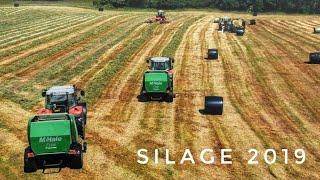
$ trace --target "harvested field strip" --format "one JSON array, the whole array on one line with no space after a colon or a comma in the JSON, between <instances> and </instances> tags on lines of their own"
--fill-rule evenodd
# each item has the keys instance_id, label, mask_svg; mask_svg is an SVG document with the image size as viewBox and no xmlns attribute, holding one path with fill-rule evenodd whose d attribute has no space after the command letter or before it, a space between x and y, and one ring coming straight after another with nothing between
<instances>
[{"instance_id":1,"label":"harvested field strip","mask_svg":"<svg viewBox=\"0 0 320 180\"><path fill-rule=\"evenodd\" d=\"M15 36L8 35L11 36L0 41L0 49L8 47L11 45L15 45L19 43L24 42L27 40L31 40L32 39L41 37L66 28L72 26L78 25L80 23L86 22L91 19L94 19L92 18L83 18L75 17L71 19L67 19L59 21L56 23L52 23L51 26L46 27L42 28L37 28L37 30L32 30L32 32L24 34L20 34Z\"/></svg>"},{"instance_id":2,"label":"harvested field strip","mask_svg":"<svg viewBox=\"0 0 320 180\"><path fill-rule=\"evenodd\" d=\"M188 148L195 153L195 146L194 142L197 138L195 132L196 134L197 125L194 121L195 117L194 110L188 108L195 107L193 100L195 94L189 91L188 85L192 84L191 76L188 78L191 69L190 64L192 60L193 48L195 42L194 35L199 34L204 27L201 23L202 19L192 25L189 30L187 35L185 36L186 40L185 44L183 48L183 53L180 57L176 57L176 60L179 65L175 67L175 80L174 84L176 84L175 93L177 93L177 97L173 105L174 135L174 144L173 159L177 159L183 154L183 150ZM187 165L181 166L177 164L174 168L178 171L175 175L177 177L193 177L198 176L200 172L199 168L196 168L193 175L189 174L183 174L181 169L188 170L193 166Z\"/></svg>"},{"instance_id":3,"label":"harvested field strip","mask_svg":"<svg viewBox=\"0 0 320 180\"><path fill-rule=\"evenodd\" d=\"M293 27L288 26L286 23L277 23L273 21L269 21L269 25L270 23L272 26L272 28L278 29L281 33L281 35L291 36L291 38L293 34L294 35L296 41L296 39L301 41L306 45L313 47L317 47L317 42L319 42L319 38L310 36L310 35L314 35L310 33L310 34L305 33L304 30L302 33L301 30L299 28ZM266 25L266 23L262 21L261 23L262 25Z\"/></svg>"},{"instance_id":4,"label":"harvested field strip","mask_svg":"<svg viewBox=\"0 0 320 180\"><path fill-rule=\"evenodd\" d=\"M28 67L17 72L16 75L20 78L33 77L33 75L37 74L37 69L41 70L41 67L46 67L51 64L54 64L51 62L55 61L55 63L59 63L61 61L57 61L57 58L61 59L65 55L77 53L81 50L86 49L95 48L93 49L97 50L104 46L103 42L105 42L102 40L107 40L107 39L112 37L116 31L120 31L125 27L129 29L129 24L125 24L125 22L132 21L136 17L132 17L130 18L123 18L123 20L117 22L112 25L112 28L108 29L106 29L106 31L99 33L93 35L86 39L82 42L73 46L69 47L55 55L42 60L38 63L34 64L33 65L32 67ZM81 58L77 58L77 62L72 63L73 67L74 66L81 62ZM90 46L88 48L88 45L92 45Z\"/></svg>"},{"instance_id":5,"label":"harvested field strip","mask_svg":"<svg viewBox=\"0 0 320 180\"><path fill-rule=\"evenodd\" d=\"M298 123L297 126L303 128L301 129L305 131L304 125L303 124L308 123L312 123L311 127L306 128L310 130L314 129L312 127L318 128L318 126L315 120L319 118L319 113L315 111L313 111L318 109L319 105L315 104L311 101L309 101L311 104L308 103L308 99L313 99L319 98L314 96L317 92L315 91L314 93L310 92L305 92L305 90L301 89L301 83L299 85L294 83L300 82L303 82L303 80L298 80L298 78L302 76L299 73L295 78L294 74L289 76L285 74L289 74L294 70L288 68L290 64L291 63L285 63L278 64L280 63L274 63L273 65L275 69L279 72L280 76L284 79L289 89L291 89L291 93L290 94L292 93L294 97L290 98L293 102L298 101L300 101L291 105L291 107L294 107L299 104L299 105L296 109L300 114L304 114L305 115L304 119L305 123ZM273 58L277 58L270 54L267 55L272 59ZM303 85L307 87L311 85L305 84L306 85ZM309 111L305 112L305 110L306 109ZM288 94L287 90L285 94ZM270 61L273 62L278 62L276 61ZM288 69L287 71L287 72L284 70ZM294 119L298 119L296 118L291 118ZM269 38L267 39L270 39L270 35ZM314 131L317 132L318 130ZM261 38L262 39L266 37ZM259 43L261 43L260 40ZM297 70L294 71L297 72ZM313 85L310 86L313 87ZM308 134L311 132L307 133Z\"/></svg>"},{"instance_id":6,"label":"harvested field strip","mask_svg":"<svg viewBox=\"0 0 320 180\"><path fill-rule=\"evenodd\" d=\"M19 80L14 83L11 82L4 90L14 88L20 91L28 92L28 97L24 98L23 96L17 97L4 96L15 102L21 101L21 99L25 101L24 108L30 108L35 105L39 101L40 95L38 91L34 91L34 86L42 82L40 87L44 88L50 85L55 84L65 84L75 76L84 71L92 65L90 64L102 55L105 51L123 38L129 33L133 31L137 25L133 23L129 25L124 24L117 28L117 32L109 34L103 38L98 39L99 43L101 43L101 47L97 46L97 43L93 43L89 48L92 50L88 51L87 47L79 52L81 54L74 54L70 56L63 60L62 65L60 62L54 66L44 70L37 75L33 80L29 82L25 85L20 88L21 84ZM79 57L74 59L74 55L75 56ZM71 63L67 63L75 61L77 62ZM17 84L13 87L12 84ZM41 91L41 89L38 90Z\"/></svg>"},{"instance_id":7,"label":"harvested field strip","mask_svg":"<svg viewBox=\"0 0 320 180\"><path fill-rule=\"evenodd\" d=\"M261 145L265 147L260 146L259 149L268 148L280 148L279 144L274 142L278 142L274 139L273 140L271 133L275 133L273 129L280 125L277 125L273 127L272 124L275 123L269 120L273 117L266 118L265 114L266 114L262 107L259 107L259 101L263 101L264 96L262 95L255 97L252 91L252 87L248 87L245 82L249 80L254 87L258 93L262 91L258 90L259 86L255 87L255 86L261 82L257 80L255 76L259 77L262 75L258 73L251 77L247 75L253 74L250 71L251 67L242 67L247 64L240 63L239 65L239 60L249 60L244 53L247 52L240 48L240 53L237 47L233 45L230 48L225 42L227 37L229 44L233 41L229 39L234 35L229 35L219 40L223 48L224 47L228 47L229 51L228 55L222 54L223 61L223 65L225 69L225 73L226 83L231 103L235 108L247 125L245 126L249 126L252 132L254 132L255 136L260 139ZM285 177L287 169L279 164L275 164L267 168L271 176L278 177ZM256 146L248 145L245 148L249 149ZM240 76L235 76L232 74L240 74ZM231 51L231 49L238 50L236 51ZM237 53L234 56L233 53ZM251 62L250 60L249 65L249 66Z\"/></svg>"},{"instance_id":8,"label":"harvested field strip","mask_svg":"<svg viewBox=\"0 0 320 180\"><path fill-rule=\"evenodd\" d=\"M15 29L11 29L5 30L0 32L0 37L2 38L4 37L16 35L22 33L27 33L36 28L40 28L45 27L57 21L58 20L65 19L69 19L73 17L79 17L77 16L70 16L66 15L64 16L55 16L51 18L45 18L38 20L36 20L32 23L26 23L21 26L15 26ZM89 16L82 16L85 17L91 17ZM9 21L11 21L11 19L6 20Z\"/></svg>"},{"instance_id":9,"label":"harvested field strip","mask_svg":"<svg viewBox=\"0 0 320 180\"><path fill-rule=\"evenodd\" d=\"M121 40L110 49L101 55L96 62L92 65L90 69L85 72L80 77L76 77L71 80L72 84L74 81L76 85L81 88L84 88L89 81L89 80L93 78L95 74L103 69L109 61L111 59L119 53L123 51L127 44L129 44L132 40L133 39L137 38L138 35L147 28L145 24L141 24L143 25L137 25L134 31L128 36L121 38L118 39Z\"/></svg>"},{"instance_id":10,"label":"harvested field strip","mask_svg":"<svg viewBox=\"0 0 320 180\"><path fill-rule=\"evenodd\" d=\"M73 22L79 22L87 20L91 18L94 18L94 16L63 16L59 17L55 17L55 19L48 21L43 22L43 23L33 27L33 28L26 29L25 31L20 31L12 33L7 33L1 36L1 40L0 41L1 47L5 47L7 45L13 42L19 42L27 40L27 39L31 39L32 36L41 35L48 32L52 32L56 30L59 28L61 29L65 27Z\"/></svg>"},{"instance_id":11,"label":"harvested field strip","mask_svg":"<svg viewBox=\"0 0 320 180\"><path fill-rule=\"evenodd\" d=\"M267 32L261 32L261 36L262 35L269 40L271 40L274 45L276 45L276 48L280 50L282 55L281 58L283 59L287 59L287 65L283 67L286 69L292 68L288 71L297 72L298 70L298 76L291 75L291 77L295 77L295 80L291 83L293 83L292 88L297 89L296 92L299 92L299 96L302 103L315 98L319 98L319 94L317 92L317 88L315 88L320 81L320 76L315 73L316 69L311 69L311 67L303 63L296 58L300 56L299 55L294 53L298 50L294 48L300 48L300 46L296 45L294 47L290 48L290 44L294 44L295 43L287 42L283 39L279 39L279 37L273 35L274 33L270 35L269 30L267 34ZM316 105L315 107L319 107L319 105L313 104L313 105L306 107L310 107L308 112L314 112L312 111L319 109L317 108L312 108ZM300 87L303 82L304 86L301 87L309 87L311 88L303 89ZM287 51L284 51L279 48L283 48L286 47ZM298 61L300 61L294 64L291 63ZM282 75L289 74L287 73L282 73ZM278 65L283 65L283 63L282 63ZM300 83L298 84L294 85L296 84L295 83ZM316 117L316 119L318 118L320 117ZM278 40L283 40L281 41ZM312 96L309 95L314 95Z\"/></svg>"},{"instance_id":12,"label":"harvested field strip","mask_svg":"<svg viewBox=\"0 0 320 180\"><path fill-rule=\"evenodd\" d=\"M113 16L113 17L106 19L104 19L97 17L88 21L60 30L42 37L26 41L8 48L3 48L4 52L0 53L0 57L5 57L0 63L0 65L7 64L14 62L15 60L19 58L23 58L34 54L41 50L52 47L53 46L71 39L75 37L77 37L77 35L82 34L95 28L96 27L101 25L115 18L117 18L120 16ZM48 44L43 44L43 43L47 43ZM29 48L34 48L32 49Z\"/></svg>"},{"instance_id":13,"label":"harvested field strip","mask_svg":"<svg viewBox=\"0 0 320 180\"><path fill-rule=\"evenodd\" d=\"M235 108L230 107L224 85L223 70L222 62L211 61L206 59L207 55L207 48L217 48L218 46L216 27L211 25L205 33L200 36L200 41L204 39L201 46L201 51L193 51L196 52L202 52L196 57L198 63L199 59L200 61L201 82L198 82L198 87L203 86L196 101L197 109L199 112L198 116L203 118L197 118L198 123L202 130L199 134L198 141L203 142L199 147L205 147L209 144L217 153L220 149L229 148L235 150L234 154L234 158L239 160L233 162L233 167L225 167L219 163L220 169L214 169L212 174L217 174L217 177L221 176L229 178L239 176L253 177L253 174L257 174L261 173L254 170L255 169L250 170L245 163L245 158L241 152L243 151L241 145L235 146L235 139L239 140L240 135L235 135L236 138L232 137L233 134L238 134L235 129L231 128L229 124L235 125L234 121L241 121L239 115L237 120L234 115L230 116L232 114L231 110ZM223 96L225 105L225 117L217 117L207 116L200 114L201 109L204 107L203 98L208 95L216 95ZM246 138L241 142L242 146L248 143ZM215 153L216 157L219 158L221 154ZM234 123L222 123L228 120ZM210 139L210 143L206 143L205 139ZM220 172L220 175L214 172ZM196 79L200 79L200 78L193 78Z\"/></svg>"},{"instance_id":14,"label":"harvested field strip","mask_svg":"<svg viewBox=\"0 0 320 180\"><path fill-rule=\"evenodd\" d=\"M52 42L45 45L40 45L40 47L39 48L31 49L27 51L24 51L27 53L24 53L10 59L10 64L2 65L3 69L0 70L0 75L4 75L4 74L13 72L26 67L46 57L49 57L71 45L76 43L80 44L81 42L102 31L106 28L112 28L111 24L108 23L98 29L95 29L95 25L88 28L83 29L80 34L76 35L71 35L70 37L66 37L66 39L63 38ZM107 20L107 22L111 22L112 23L111 19L115 19L115 17L111 17L113 18ZM47 50L47 48L51 48L49 47L54 47L49 50ZM22 58L25 58L21 61L17 61ZM25 57L26 55L30 55L26 58ZM70 40L68 41L65 40Z\"/></svg>"},{"instance_id":15,"label":"harvested field strip","mask_svg":"<svg viewBox=\"0 0 320 180\"><path fill-rule=\"evenodd\" d=\"M280 107L278 113L283 112L282 115L278 114L280 115L276 116L279 120L279 118L284 119L280 121L286 122L286 125L282 128L284 129L288 129L288 127L293 127L293 126L289 124L292 122L287 122L287 119L291 119L285 114L286 110L284 110L284 109L280 111L282 108L281 104L275 102L269 98L269 101L271 101L271 103L277 103L273 105L266 105L266 107ZM291 134L287 131L286 130L287 136L291 137L295 137L294 134L297 134L296 130L294 130L292 135L288 135ZM277 112L277 110L275 108L268 113L268 114ZM263 83L267 80L260 79L259 82L262 83ZM274 92L268 88L269 89L264 92L269 92L267 93ZM271 95L268 97L276 97L276 95ZM261 73L261 77L265 77L267 75L262 75ZM261 87L268 87L268 85L264 85ZM254 68L256 68L259 66L254 65ZM259 70L259 72L262 73L262 69ZM266 65L263 65L264 68L266 68ZM301 139L300 143L303 143ZM288 138L285 139L288 141ZM289 145L286 147L290 147ZM249 51L248 51L248 52L252 53ZM280 117L283 116L283 118ZM300 137L297 138L300 139ZM292 142L294 142L293 141L289 141ZM289 144L292 145L292 144L293 143ZM268 108L263 108L266 109ZM256 92L258 92L257 90ZM293 140L295 141L297 140ZM293 147L295 147L294 145ZM256 72L257 74L257 71Z\"/></svg>"},{"instance_id":16,"label":"harvested field strip","mask_svg":"<svg viewBox=\"0 0 320 180\"><path fill-rule=\"evenodd\" d=\"M86 88L87 94L86 98L89 103L89 104L93 104L100 95L101 91L116 72L120 70L121 67L125 64L128 59L135 51L135 49L142 45L147 39L151 34L154 26L153 25L148 27L146 31L142 33L140 37L134 40L129 44L127 46L122 53L116 56L115 59L110 62L106 68L99 72L99 74L95 75L95 76Z\"/></svg>"},{"instance_id":17,"label":"harvested field strip","mask_svg":"<svg viewBox=\"0 0 320 180\"><path fill-rule=\"evenodd\" d=\"M281 49L283 53L286 53L286 56L290 57L293 62L296 62L296 66L301 69L301 74L307 73L307 74L310 78L304 80L312 81L316 83L319 82L320 77L319 74L314 72L316 68L313 68L309 66L305 69L306 65L301 64L304 63L308 60L308 54L311 50L312 49L307 46L301 46L300 43L304 44L303 42L297 41L293 42L291 36L280 36L269 28L265 26L262 26L261 28L264 30L260 30L260 27L256 29L258 30L266 32L261 32L267 34L264 36L269 36L277 43L279 47L285 47L286 51L285 51ZM303 61L300 60L301 57ZM311 78L313 79L309 80L307 80ZM298 53L298 52L302 52L303 53Z\"/></svg>"},{"instance_id":18,"label":"harvested field strip","mask_svg":"<svg viewBox=\"0 0 320 180\"><path fill-rule=\"evenodd\" d=\"M189 104L185 107L189 113L185 113L180 116L185 116L184 119L190 118L192 122L192 126L194 139L192 143L192 147L186 146L181 149L191 148L194 154L196 161L200 162L199 153L204 147L212 148L218 151L213 153L216 158L219 159L219 153L220 148L227 148L222 145L222 137L218 135L217 131L210 126L211 121L201 114L201 109L203 106L203 98L208 92L212 81L208 80L210 73L209 69L205 67L207 64L204 55L207 51L207 43L206 38L208 34L212 34L214 30L210 21L213 17L208 17L203 19L198 23L202 25L196 25L197 29L189 36L190 38L191 47L188 51L194 52L182 60L187 61L185 67L181 66L190 74L183 78L185 79L189 78L188 83L184 84L177 82L177 86L185 88L178 97L186 96L182 98L187 101L181 103L180 106L183 104ZM196 173L191 174L194 178L202 174L208 174L208 176L203 176L210 179L213 174L213 178L217 178L220 176L232 178L228 171L232 171L233 167L225 167L220 164L219 166L211 167L204 165L199 165L196 170ZM191 134L191 132L182 130L182 137L185 136L184 133ZM181 174L186 177L190 175L179 172L177 175ZM175 167L178 169L184 169L186 165L179 167ZM180 75L178 72L176 78L180 79ZM174 155L178 157L182 155L177 153ZM233 166L237 168L237 165Z\"/></svg>"}]
</instances>

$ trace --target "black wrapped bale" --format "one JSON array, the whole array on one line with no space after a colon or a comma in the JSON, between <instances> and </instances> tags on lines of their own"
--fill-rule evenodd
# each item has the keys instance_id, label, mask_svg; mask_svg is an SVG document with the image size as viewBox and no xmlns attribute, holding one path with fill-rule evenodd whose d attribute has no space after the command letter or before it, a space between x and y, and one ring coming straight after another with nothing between
<instances>
[{"instance_id":1,"label":"black wrapped bale","mask_svg":"<svg viewBox=\"0 0 320 180\"><path fill-rule=\"evenodd\" d=\"M218 59L218 49L212 48L214 49L208 49L208 59Z\"/></svg>"},{"instance_id":2,"label":"black wrapped bale","mask_svg":"<svg viewBox=\"0 0 320 180\"><path fill-rule=\"evenodd\" d=\"M255 19L251 19L249 22L250 25L256 25L256 20Z\"/></svg>"},{"instance_id":3,"label":"black wrapped bale","mask_svg":"<svg viewBox=\"0 0 320 180\"><path fill-rule=\"evenodd\" d=\"M99 11L104 11L104 8L103 7L99 7Z\"/></svg>"},{"instance_id":4,"label":"black wrapped bale","mask_svg":"<svg viewBox=\"0 0 320 180\"><path fill-rule=\"evenodd\" d=\"M14 7L19 7L19 3L18 2L14 2Z\"/></svg>"},{"instance_id":5,"label":"black wrapped bale","mask_svg":"<svg viewBox=\"0 0 320 180\"><path fill-rule=\"evenodd\" d=\"M217 96L206 96L205 99L205 108L204 110L206 114L217 115L222 115L223 113L223 97Z\"/></svg>"},{"instance_id":6,"label":"black wrapped bale","mask_svg":"<svg viewBox=\"0 0 320 180\"><path fill-rule=\"evenodd\" d=\"M312 64L320 64L320 52L316 52L314 53L310 53L309 58L309 63Z\"/></svg>"},{"instance_id":7,"label":"black wrapped bale","mask_svg":"<svg viewBox=\"0 0 320 180\"><path fill-rule=\"evenodd\" d=\"M259 14L256 12L257 11L253 12L253 16L257 16Z\"/></svg>"}]
</instances>

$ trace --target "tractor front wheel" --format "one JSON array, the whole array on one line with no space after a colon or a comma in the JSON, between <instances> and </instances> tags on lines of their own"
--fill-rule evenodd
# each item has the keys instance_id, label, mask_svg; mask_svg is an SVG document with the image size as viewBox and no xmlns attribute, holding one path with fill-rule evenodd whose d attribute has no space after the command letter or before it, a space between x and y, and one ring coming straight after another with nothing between
<instances>
[{"instance_id":1,"label":"tractor front wheel","mask_svg":"<svg viewBox=\"0 0 320 180\"><path fill-rule=\"evenodd\" d=\"M37 167L35 158L34 157L30 158L28 157L28 153L32 151L31 150L29 146L28 148L25 149L24 156L24 172L27 173L35 172L37 171Z\"/></svg>"},{"instance_id":2,"label":"tractor front wheel","mask_svg":"<svg viewBox=\"0 0 320 180\"><path fill-rule=\"evenodd\" d=\"M81 169L83 166L83 153L82 148L83 147L77 149L77 151L81 153L78 153L72 156L70 160L70 168L73 169Z\"/></svg>"}]
</instances>

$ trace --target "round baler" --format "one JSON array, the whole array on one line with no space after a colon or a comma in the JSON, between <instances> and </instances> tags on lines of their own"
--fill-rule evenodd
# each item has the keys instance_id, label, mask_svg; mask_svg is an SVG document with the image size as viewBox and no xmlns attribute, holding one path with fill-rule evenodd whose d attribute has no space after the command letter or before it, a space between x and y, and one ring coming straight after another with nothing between
<instances>
[{"instance_id":1,"label":"round baler","mask_svg":"<svg viewBox=\"0 0 320 180\"><path fill-rule=\"evenodd\" d=\"M204 111L206 114L217 115L222 115L223 113L223 97L217 96L206 96L205 99L205 106Z\"/></svg>"},{"instance_id":2,"label":"round baler","mask_svg":"<svg viewBox=\"0 0 320 180\"><path fill-rule=\"evenodd\" d=\"M39 169L43 169L43 173L46 168L59 168L59 173L62 167L69 167L72 169L81 169L83 166L83 153L85 153L87 144L82 140L79 137L76 125L76 120L74 116L66 113L60 113L56 114L38 115L32 117L29 121L27 130L28 140L28 146L25 150L24 155L24 172L28 173L37 171Z\"/></svg>"}]
</instances>

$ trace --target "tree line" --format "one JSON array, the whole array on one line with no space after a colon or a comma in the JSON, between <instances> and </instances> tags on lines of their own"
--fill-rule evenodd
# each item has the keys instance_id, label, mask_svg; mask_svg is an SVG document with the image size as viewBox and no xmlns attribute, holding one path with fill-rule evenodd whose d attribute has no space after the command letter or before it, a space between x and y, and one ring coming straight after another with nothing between
<instances>
[{"instance_id":1,"label":"tree line","mask_svg":"<svg viewBox=\"0 0 320 180\"><path fill-rule=\"evenodd\" d=\"M94 5L110 5L116 7L128 7L145 8L168 9L193 8L211 8L223 10L249 11L266 12L276 12L301 13L315 13L320 14L320 0L94 0Z\"/></svg>"}]
</instances>

